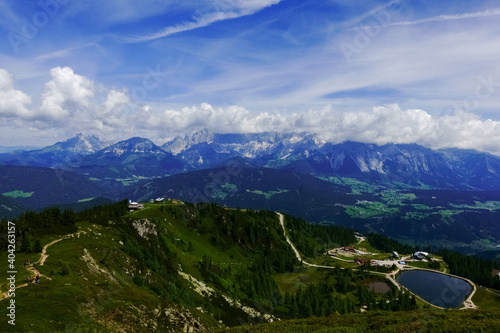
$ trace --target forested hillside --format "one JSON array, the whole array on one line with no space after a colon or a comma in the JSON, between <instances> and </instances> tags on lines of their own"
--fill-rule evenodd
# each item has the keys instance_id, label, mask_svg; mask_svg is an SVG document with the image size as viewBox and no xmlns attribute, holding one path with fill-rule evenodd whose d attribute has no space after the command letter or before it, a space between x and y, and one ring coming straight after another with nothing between
<instances>
[{"instance_id":1,"label":"forested hillside","mask_svg":"<svg viewBox=\"0 0 500 333\"><path fill-rule=\"evenodd\" d=\"M278 321L288 330L287 322L291 319L328 316L321 322L327 322L338 317L341 322L356 329L375 316L360 313L376 311L397 311L400 318L413 318L413 312L428 308L426 304L385 278L388 268L357 264L352 260L330 258L324 254L328 249L359 248L379 248L384 244L405 251L406 247L392 240L371 234L366 240L355 236L353 231L337 226L313 225L301 219L285 215L283 228L276 212L235 209L205 203L193 204L171 200L160 203L146 204L144 209L129 213L127 201L96 207L77 213L69 209L49 208L40 213L28 212L15 219L17 246L16 266L19 273L16 278L17 330L30 331L35 323L38 331L92 330L106 332L181 331L190 330L199 331ZM482 294L479 303L489 308L499 302L493 294ZM41 276L39 285L25 285L25 277ZM370 285L385 285L387 289L382 292L371 289ZM352 315L359 316L360 325L352 325ZM389 258L386 248L375 257ZM2 235L6 235L6 219L0 225ZM37 263L36 267L22 265L29 259ZM488 313L481 321L495 323ZM376 327L394 325L383 320ZM1 292L8 291L7 283L2 283ZM11 329L2 322L0 328L4 331ZM300 261L293 247L297 248L301 256ZM2 247L6 247L6 238L2 238ZM458 315L456 320L470 320ZM304 260L321 263L316 266ZM0 277L6 282L5 271ZM454 269L452 258L449 268ZM8 302L4 294L3 305Z\"/></svg>"}]
</instances>

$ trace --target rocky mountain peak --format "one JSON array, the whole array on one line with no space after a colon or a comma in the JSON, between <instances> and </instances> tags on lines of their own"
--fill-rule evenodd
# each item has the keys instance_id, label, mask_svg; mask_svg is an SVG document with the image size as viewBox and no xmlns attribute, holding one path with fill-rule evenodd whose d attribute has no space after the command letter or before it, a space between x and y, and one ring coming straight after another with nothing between
<instances>
[{"instance_id":1,"label":"rocky mountain peak","mask_svg":"<svg viewBox=\"0 0 500 333\"><path fill-rule=\"evenodd\" d=\"M82 133L78 133L74 137L69 139L65 141L58 142L51 146L46 147L42 149L45 152L54 152L58 151L63 152L67 152L71 154L80 155L86 155L91 154L100 150L108 146L109 143L101 141L98 137L94 135L88 136L83 135Z\"/></svg>"},{"instance_id":2,"label":"rocky mountain peak","mask_svg":"<svg viewBox=\"0 0 500 333\"><path fill-rule=\"evenodd\" d=\"M118 156L120 156L126 153L130 153L137 154L137 153L144 154L148 153L151 154L160 154L166 152L156 145L150 140L145 138L135 137L127 140L121 141L108 147L104 151L104 153L112 153Z\"/></svg>"}]
</instances>

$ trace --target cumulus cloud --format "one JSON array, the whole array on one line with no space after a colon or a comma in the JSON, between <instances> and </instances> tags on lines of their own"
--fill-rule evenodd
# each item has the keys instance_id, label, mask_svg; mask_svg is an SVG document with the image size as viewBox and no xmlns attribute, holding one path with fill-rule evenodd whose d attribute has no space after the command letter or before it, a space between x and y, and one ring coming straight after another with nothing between
<instances>
[{"instance_id":1,"label":"cumulus cloud","mask_svg":"<svg viewBox=\"0 0 500 333\"><path fill-rule=\"evenodd\" d=\"M157 105L152 106L135 103L126 89L94 88L94 82L73 72L72 68L58 68L51 69L51 80L47 82L41 97L40 106L29 109L31 98L21 91L13 89L13 76L4 70L0 70L0 126L8 120L22 128L29 128L34 135L52 132L69 137L78 132L96 134L105 140L118 140L136 136L148 137L160 144L177 135L189 134L204 128L221 133L239 133L308 131L329 142L338 143L348 140L379 144L394 143L415 143L432 148L454 147L480 150L500 155L500 121L484 119L470 111L462 110L446 115L437 116L420 109L402 109L396 104L378 106L369 110L345 111L328 105L322 108L306 110L302 112L257 112L238 106L217 107L207 103L178 109Z\"/></svg>"},{"instance_id":2,"label":"cumulus cloud","mask_svg":"<svg viewBox=\"0 0 500 333\"><path fill-rule=\"evenodd\" d=\"M103 105L103 111L106 115L115 110L122 107L131 101L126 90L120 91L112 89L108 93L107 98Z\"/></svg>"},{"instance_id":3,"label":"cumulus cloud","mask_svg":"<svg viewBox=\"0 0 500 333\"><path fill-rule=\"evenodd\" d=\"M94 85L92 81L87 78L74 73L73 69L66 67L57 67L50 70L52 79L45 84L39 116L55 120L60 120L64 119L80 108L89 106L90 100L94 95Z\"/></svg>"},{"instance_id":4,"label":"cumulus cloud","mask_svg":"<svg viewBox=\"0 0 500 333\"><path fill-rule=\"evenodd\" d=\"M215 107L205 102L198 106L186 107L179 110L167 109L163 111L157 112L150 110L142 114L140 126L144 128L153 128L162 129L170 133L181 134L193 132L204 128L208 128L214 131L222 133L243 133L269 131L277 131L284 130L286 126L286 120L282 115L265 113L257 113L251 112L240 106Z\"/></svg>"},{"instance_id":5,"label":"cumulus cloud","mask_svg":"<svg viewBox=\"0 0 500 333\"><path fill-rule=\"evenodd\" d=\"M282 132L295 131L308 131L329 142L338 143L348 140L379 144L394 143L416 143L432 148L455 147L485 151L500 155L500 122L489 119L485 120L470 112L460 111L444 116L433 116L423 110L414 109L402 110L397 104L374 107L371 111L345 112L327 106L321 109L289 114L283 113L252 112L242 107L234 106L223 108L204 103L198 106L174 110L168 109L161 112L148 111L142 114L140 128L157 129L158 133L165 132L173 134L181 134L190 133L206 127L215 132L226 133L240 133L274 131Z\"/></svg>"},{"instance_id":6,"label":"cumulus cloud","mask_svg":"<svg viewBox=\"0 0 500 333\"><path fill-rule=\"evenodd\" d=\"M5 70L0 68L0 117L17 117L25 119L31 117L31 113L27 106L31 104L31 97L21 91L14 89L14 81L12 75Z\"/></svg>"}]
</instances>

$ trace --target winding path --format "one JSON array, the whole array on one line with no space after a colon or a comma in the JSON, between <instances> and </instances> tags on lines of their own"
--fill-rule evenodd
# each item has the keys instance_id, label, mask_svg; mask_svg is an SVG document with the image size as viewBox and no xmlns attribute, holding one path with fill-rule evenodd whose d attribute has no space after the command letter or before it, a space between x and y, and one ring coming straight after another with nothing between
<instances>
[{"instance_id":1,"label":"winding path","mask_svg":"<svg viewBox=\"0 0 500 333\"><path fill-rule=\"evenodd\" d=\"M498 293L487 288L484 288L485 290L498 296L500 296L500 293Z\"/></svg>"},{"instance_id":2,"label":"winding path","mask_svg":"<svg viewBox=\"0 0 500 333\"><path fill-rule=\"evenodd\" d=\"M295 254L298 260L307 266L321 268L331 269L335 269L335 267L331 266L318 265L309 263L304 261L301 256L299 252L294 245L287 234L284 224L284 217L282 213L276 212L279 217L280 223L282 227L285 238L287 242L291 247ZM468 298L464 301L463 306L459 309L477 309L477 306L473 303L472 298L476 291L476 287L474 283L468 279L446 273L441 273L443 274L455 277L462 279L466 281L471 285L473 289ZM371 274L382 275L390 281L400 290L402 289L401 285L394 279L395 275L401 268L399 264L395 265L399 268L394 272L388 273L374 272L370 272ZM411 293L426 303L432 306L443 309L424 300L417 295ZM336 258L335 259L346 261L348 261L344 259ZM362 241L360 240L358 244ZM434 272L434 270L429 270Z\"/></svg>"},{"instance_id":3,"label":"winding path","mask_svg":"<svg viewBox=\"0 0 500 333\"><path fill-rule=\"evenodd\" d=\"M61 238L55 240L50 243L47 244L43 247L40 258L39 263L40 266L43 266L45 262L48 257L48 254L46 254L47 248L52 245L62 240L71 236L68 235Z\"/></svg>"},{"instance_id":4,"label":"winding path","mask_svg":"<svg viewBox=\"0 0 500 333\"><path fill-rule=\"evenodd\" d=\"M40 259L36 262L39 266L43 266L45 262L48 257L47 251L48 247L64 239L67 239L75 236L76 234L79 238L81 231L78 231L77 233L71 234L66 235L47 244L42 248L42 253L41 251ZM33 272L36 277L37 273L40 277L45 277L46 279L51 280L50 276L46 276L40 272L40 271L33 267L26 267L25 266L26 270ZM8 291L7 291L0 296L0 301L8 297ZM17 285L15 289L17 289L28 286L28 283L22 283L24 284Z\"/></svg>"},{"instance_id":5,"label":"winding path","mask_svg":"<svg viewBox=\"0 0 500 333\"><path fill-rule=\"evenodd\" d=\"M310 263L303 260L299 252L294 245L287 234L284 224L284 218L283 214L277 212L277 215L279 215L280 223L282 227L285 238L288 244L290 245L294 252L297 258L297 260L307 266L321 268L332 269L336 269L336 267L331 266L319 265ZM385 276L386 274L378 272L369 272L371 273ZM338 258L335 259L337 259L349 262L352 262L350 261ZM345 268L340 268L343 269Z\"/></svg>"},{"instance_id":6,"label":"winding path","mask_svg":"<svg viewBox=\"0 0 500 333\"><path fill-rule=\"evenodd\" d=\"M279 215L280 223L282 227L284 235L288 244L290 245L296 256L298 261L303 263L304 265L312 267L325 268L329 269L333 269L336 267L312 264L305 261L303 261L299 252L291 241L286 232L286 230L284 224L284 218L283 214L279 213L276 213Z\"/></svg>"}]
</instances>

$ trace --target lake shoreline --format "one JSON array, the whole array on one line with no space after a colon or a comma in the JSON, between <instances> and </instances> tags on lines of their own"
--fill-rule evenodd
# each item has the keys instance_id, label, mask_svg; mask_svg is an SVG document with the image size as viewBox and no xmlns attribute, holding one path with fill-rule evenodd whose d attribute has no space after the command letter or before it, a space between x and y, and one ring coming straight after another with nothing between
<instances>
[{"instance_id":1,"label":"lake shoreline","mask_svg":"<svg viewBox=\"0 0 500 333\"><path fill-rule=\"evenodd\" d=\"M397 279L397 282L406 289L427 303L439 308L446 309L456 309L464 307L469 308L473 307L464 304L470 301L475 291L475 285L466 279L454 275L431 270L417 268L419 269L402 270L400 275Z\"/></svg>"}]
</instances>

